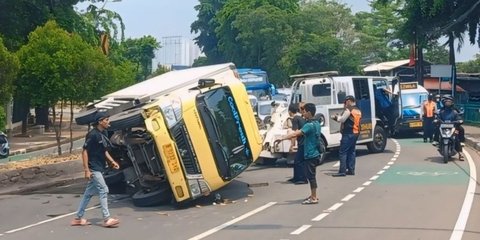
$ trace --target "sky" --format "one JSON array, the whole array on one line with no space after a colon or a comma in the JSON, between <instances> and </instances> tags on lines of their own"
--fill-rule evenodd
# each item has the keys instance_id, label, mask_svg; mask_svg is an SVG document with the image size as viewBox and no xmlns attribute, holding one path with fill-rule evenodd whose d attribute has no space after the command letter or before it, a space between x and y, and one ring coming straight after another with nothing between
<instances>
[{"instance_id":1,"label":"sky","mask_svg":"<svg viewBox=\"0 0 480 240\"><path fill-rule=\"evenodd\" d=\"M181 36L194 38L194 34L190 32L190 24L195 21L198 13L194 10L194 6L198 4L199 0L123 0L116 2L118 0L106 0L105 8L116 12L121 15L125 25L125 37L138 38L147 35L151 35L160 41L162 37L169 36ZM475 54L480 54L480 49L478 45L472 46L466 41L461 52L456 54L456 61L461 62L474 59ZM360 11L370 11L367 0L340 0L351 8L354 13ZM78 9L84 8L81 4Z\"/></svg>"}]
</instances>

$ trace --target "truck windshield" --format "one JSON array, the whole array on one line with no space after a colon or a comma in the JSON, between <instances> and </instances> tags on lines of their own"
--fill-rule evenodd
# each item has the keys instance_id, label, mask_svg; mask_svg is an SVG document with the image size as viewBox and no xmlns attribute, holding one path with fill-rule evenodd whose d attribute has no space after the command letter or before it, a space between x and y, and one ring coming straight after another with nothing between
<instances>
[{"instance_id":1,"label":"truck windshield","mask_svg":"<svg viewBox=\"0 0 480 240\"><path fill-rule=\"evenodd\" d=\"M214 154L218 169L218 171L223 179L228 180L234 178L246 169L252 161L252 157L242 120L233 96L227 87L215 89L207 92L197 98L197 106L206 129L211 148Z\"/></svg>"},{"instance_id":2,"label":"truck windshield","mask_svg":"<svg viewBox=\"0 0 480 240\"><path fill-rule=\"evenodd\" d=\"M422 103L426 100L427 100L428 96L426 93L413 93L403 94L403 92L401 96L402 100L402 108L405 109L411 109L420 108Z\"/></svg>"}]
</instances>

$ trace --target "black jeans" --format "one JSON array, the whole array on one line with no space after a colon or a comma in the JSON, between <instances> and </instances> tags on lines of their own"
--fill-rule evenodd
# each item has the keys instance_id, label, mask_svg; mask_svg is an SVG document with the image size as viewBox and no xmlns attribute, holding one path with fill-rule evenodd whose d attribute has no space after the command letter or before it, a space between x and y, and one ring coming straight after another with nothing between
<instances>
[{"instance_id":1,"label":"black jeans","mask_svg":"<svg viewBox=\"0 0 480 240\"><path fill-rule=\"evenodd\" d=\"M307 179L305 175L305 169L304 164L305 166L304 155L304 145L302 144L303 145L299 145L297 151L295 155L293 170L293 180L294 182L299 181L307 181Z\"/></svg>"},{"instance_id":2,"label":"black jeans","mask_svg":"<svg viewBox=\"0 0 480 240\"><path fill-rule=\"evenodd\" d=\"M434 130L435 127L433 122L434 118L435 117L423 117L423 138L426 139L428 138L431 139L433 138Z\"/></svg>"}]
</instances>

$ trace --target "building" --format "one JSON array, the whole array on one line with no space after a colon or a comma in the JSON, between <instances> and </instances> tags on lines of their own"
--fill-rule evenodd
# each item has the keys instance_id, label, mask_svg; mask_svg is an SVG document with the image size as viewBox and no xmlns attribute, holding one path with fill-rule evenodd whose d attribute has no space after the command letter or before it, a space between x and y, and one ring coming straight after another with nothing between
<instances>
[{"instance_id":1,"label":"building","mask_svg":"<svg viewBox=\"0 0 480 240\"><path fill-rule=\"evenodd\" d=\"M162 37L160 42L161 48L155 52L156 57L153 61L153 71L157 68L158 64L169 66L175 65L176 66L191 66L196 58L200 56L201 52L199 47L190 39L185 37L179 36L165 36L167 37Z\"/></svg>"}]
</instances>

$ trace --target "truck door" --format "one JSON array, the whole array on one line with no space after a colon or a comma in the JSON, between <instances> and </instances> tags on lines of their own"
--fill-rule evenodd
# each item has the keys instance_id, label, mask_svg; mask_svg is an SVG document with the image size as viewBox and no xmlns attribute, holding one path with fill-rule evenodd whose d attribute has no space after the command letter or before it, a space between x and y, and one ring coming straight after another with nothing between
<instances>
[{"instance_id":1,"label":"truck door","mask_svg":"<svg viewBox=\"0 0 480 240\"><path fill-rule=\"evenodd\" d=\"M373 120L376 114L372 110L374 103L373 91L370 91L371 87L369 83L368 78L353 78L353 86L357 104L356 102L357 107L361 110L362 114L361 123L361 131L358 139L359 141L367 139L372 139L373 135L373 131L374 125Z\"/></svg>"}]
</instances>

